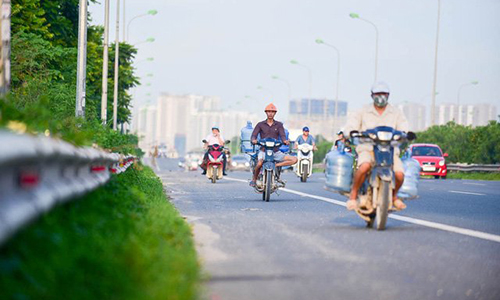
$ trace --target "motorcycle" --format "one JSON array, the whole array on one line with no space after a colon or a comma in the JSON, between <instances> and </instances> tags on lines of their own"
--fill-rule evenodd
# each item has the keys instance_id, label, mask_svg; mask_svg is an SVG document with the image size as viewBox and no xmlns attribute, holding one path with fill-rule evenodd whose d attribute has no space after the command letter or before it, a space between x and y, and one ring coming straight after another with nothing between
<instances>
[{"instance_id":1,"label":"motorcycle","mask_svg":"<svg viewBox=\"0 0 500 300\"><path fill-rule=\"evenodd\" d=\"M388 214L396 210L393 206L392 192L395 187L395 178L393 168L394 149L403 143L415 139L416 135L412 132L405 133L386 126L381 126L360 133L355 131L350 133L351 138L358 139L362 143L368 143L373 145L373 149L375 161L375 165L367 175L360 189L359 194L360 203L355 211L359 216L366 221L368 227L375 225L377 230L384 230L387 222Z\"/></svg>"},{"instance_id":2,"label":"motorcycle","mask_svg":"<svg viewBox=\"0 0 500 300\"><path fill-rule=\"evenodd\" d=\"M310 177L312 173L313 163L313 146L306 143L297 146L298 152L297 150L297 155L298 161L295 167L295 172L300 179L301 182L306 182L308 177Z\"/></svg>"},{"instance_id":3,"label":"motorcycle","mask_svg":"<svg viewBox=\"0 0 500 300\"><path fill-rule=\"evenodd\" d=\"M208 160L206 168L206 175L209 180L213 183L223 178L224 156L223 154L224 148L223 146L216 144L208 146ZM230 140L224 142L226 144L230 143ZM208 141L204 140L201 142L205 143Z\"/></svg>"},{"instance_id":4,"label":"motorcycle","mask_svg":"<svg viewBox=\"0 0 500 300\"><path fill-rule=\"evenodd\" d=\"M255 189L257 193L262 193L262 197L263 201L269 202L271 194L275 192L280 188L285 188L285 183L280 179L281 167L276 168L276 163L274 159L274 148L282 145L281 141L271 138L258 140L258 144L264 148L265 154L264 162L261 171L257 179ZM250 163L253 173L257 164L258 156L258 151L252 154L247 153L251 158L251 163Z\"/></svg>"}]
</instances>

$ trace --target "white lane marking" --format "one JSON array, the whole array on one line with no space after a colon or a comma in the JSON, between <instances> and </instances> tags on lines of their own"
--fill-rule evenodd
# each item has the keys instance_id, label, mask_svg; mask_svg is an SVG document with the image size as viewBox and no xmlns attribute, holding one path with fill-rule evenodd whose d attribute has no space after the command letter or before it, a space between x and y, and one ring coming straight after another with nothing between
<instances>
[{"instance_id":1,"label":"white lane marking","mask_svg":"<svg viewBox=\"0 0 500 300\"><path fill-rule=\"evenodd\" d=\"M464 228L433 222L414 218L405 216L391 214L389 217L390 218L404 222L410 223L427 227L441 230L460 234L477 238L491 241L500 243L500 235L497 235ZM282 188L283 191L319 200L338 205L342 206L346 206L345 202L329 198L305 193L285 188ZM239 179L231 178L226 177L227 180L230 180L247 183L248 181Z\"/></svg>"},{"instance_id":2,"label":"white lane marking","mask_svg":"<svg viewBox=\"0 0 500 300\"><path fill-rule=\"evenodd\" d=\"M475 185L482 186L486 186L486 184L482 183L465 182L461 183L467 185Z\"/></svg>"},{"instance_id":3,"label":"white lane marking","mask_svg":"<svg viewBox=\"0 0 500 300\"><path fill-rule=\"evenodd\" d=\"M484 196L487 194L476 193L472 192L460 191L449 190L451 191L448 192L453 193L463 194L472 195Z\"/></svg>"}]
</instances>

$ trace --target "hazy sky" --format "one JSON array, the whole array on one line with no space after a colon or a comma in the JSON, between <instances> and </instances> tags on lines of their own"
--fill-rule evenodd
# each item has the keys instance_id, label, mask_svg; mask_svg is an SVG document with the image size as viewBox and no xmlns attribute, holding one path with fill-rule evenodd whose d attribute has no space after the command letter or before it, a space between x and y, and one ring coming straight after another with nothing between
<instances>
[{"instance_id":1,"label":"hazy sky","mask_svg":"<svg viewBox=\"0 0 500 300\"><path fill-rule=\"evenodd\" d=\"M430 104L432 87L437 14L437 0L312 0L308 1L284 0L164 0L126 0L126 14L127 20L150 9L157 9L159 14L136 19L131 25L129 42L135 44L151 36L157 41L139 45L138 61L153 56L155 62L142 62L137 65L138 76L153 72L154 78L143 80L143 86L136 90L136 105L144 104L149 99L153 104L160 93L182 94L189 93L220 96L225 106L261 112L265 104L272 101L280 108L287 108L287 89L284 83L271 79L271 75L277 75L288 80L292 86L292 97L308 97L307 70L288 63L292 58L312 68L314 97L334 98L337 62L334 50L314 43L317 37L338 47L341 53L340 72L340 99L348 101L351 109L370 102L369 91L374 79L375 32L372 26L360 20L350 18L349 13L354 12L376 24L379 30L379 59L378 78L389 83L392 91L390 101L394 103L409 101ZM461 84L476 80L480 84L463 88L460 100L464 103L500 103L500 0L442 0L438 64L437 103L456 102L458 89ZM104 4L91 4L89 9L93 18L93 24L103 24ZM110 39L114 41L116 0L111 0ZM256 89L260 85L273 91L274 99L269 92ZM245 100L244 95L251 95L253 99Z\"/></svg>"}]
</instances>

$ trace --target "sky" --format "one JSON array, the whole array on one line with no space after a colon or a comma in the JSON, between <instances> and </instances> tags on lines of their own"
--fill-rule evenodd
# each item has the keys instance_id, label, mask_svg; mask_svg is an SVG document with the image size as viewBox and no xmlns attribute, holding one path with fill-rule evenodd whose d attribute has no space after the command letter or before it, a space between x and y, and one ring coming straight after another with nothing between
<instances>
[{"instance_id":1,"label":"sky","mask_svg":"<svg viewBox=\"0 0 500 300\"><path fill-rule=\"evenodd\" d=\"M438 0L251 0L125 0L126 21L151 9L157 9L159 14L135 19L129 27L129 43L136 44L152 36L156 42L139 44L136 67L143 84L134 91L134 106L140 106L149 102L153 104L160 93L220 96L225 109L235 109L261 113L267 103L273 102L281 109L282 117L286 117L288 89L285 83L271 78L276 75L290 82L292 99L308 97L308 74L306 69L290 63L293 58L312 70L312 97L334 99L336 91L337 57L333 49L314 43L318 37L340 50L339 100L348 101L350 111L370 102L370 88L374 81L375 59L375 30L369 23L348 17L352 11L377 25L379 34L378 79L387 82L391 89L390 103L399 103L407 101L430 105L433 79ZM441 16L439 38L437 92L436 103L456 103L459 86L472 81L479 81L477 85L464 86L460 95L461 103L487 103L500 104L500 0L441 0ZM104 0L89 5L93 25L102 25L104 18ZM116 0L111 0L110 29L110 42L115 40ZM143 61L148 57L154 57L154 62ZM151 72L153 77L145 78Z\"/></svg>"}]
</instances>

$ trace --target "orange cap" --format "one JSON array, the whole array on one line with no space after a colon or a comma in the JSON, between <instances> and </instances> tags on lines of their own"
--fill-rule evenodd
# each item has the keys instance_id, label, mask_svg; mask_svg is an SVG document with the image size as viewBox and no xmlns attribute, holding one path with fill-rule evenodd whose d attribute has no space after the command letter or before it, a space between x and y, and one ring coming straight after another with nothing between
<instances>
[{"instance_id":1,"label":"orange cap","mask_svg":"<svg viewBox=\"0 0 500 300\"><path fill-rule=\"evenodd\" d=\"M270 104L266 106L265 111L272 111L277 112L277 110L276 106L272 103L270 103Z\"/></svg>"}]
</instances>

